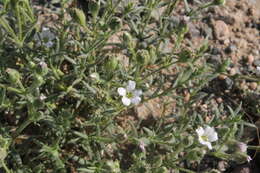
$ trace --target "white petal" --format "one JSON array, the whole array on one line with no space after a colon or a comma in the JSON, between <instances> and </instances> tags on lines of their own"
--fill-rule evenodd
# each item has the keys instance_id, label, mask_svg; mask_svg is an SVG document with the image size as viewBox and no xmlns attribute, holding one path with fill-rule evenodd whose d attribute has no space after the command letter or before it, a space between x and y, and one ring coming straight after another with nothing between
<instances>
[{"instance_id":1,"label":"white petal","mask_svg":"<svg viewBox=\"0 0 260 173\"><path fill-rule=\"evenodd\" d=\"M135 97L131 98L131 103L135 104L136 105L140 103L141 99L138 95L137 97Z\"/></svg>"},{"instance_id":2,"label":"white petal","mask_svg":"<svg viewBox=\"0 0 260 173\"><path fill-rule=\"evenodd\" d=\"M136 82L131 80L129 80L127 85L127 89L126 87L127 91L133 91L134 90L136 86Z\"/></svg>"},{"instance_id":3,"label":"white petal","mask_svg":"<svg viewBox=\"0 0 260 173\"><path fill-rule=\"evenodd\" d=\"M210 142L213 142L218 140L218 136L216 132L215 132L212 134L208 135L208 138Z\"/></svg>"},{"instance_id":4,"label":"white petal","mask_svg":"<svg viewBox=\"0 0 260 173\"><path fill-rule=\"evenodd\" d=\"M118 94L121 96L125 96L126 94L126 89L121 87L117 89Z\"/></svg>"},{"instance_id":5,"label":"white petal","mask_svg":"<svg viewBox=\"0 0 260 173\"><path fill-rule=\"evenodd\" d=\"M141 96L142 94L142 90L134 90L133 93L134 96Z\"/></svg>"},{"instance_id":6,"label":"white petal","mask_svg":"<svg viewBox=\"0 0 260 173\"><path fill-rule=\"evenodd\" d=\"M43 26L42 31L49 31L49 28L45 27L44 28Z\"/></svg>"},{"instance_id":7,"label":"white petal","mask_svg":"<svg viewBox=\"0 0 260 173\"><path fill-rule=\"evenodd\" d=\"M198 127L200 128L196 129L197 134L199 135L197 136L202 136L204 133L204 129L202 127Z\"/></svg>"},{"instance_id":8,"label":"white petal","mask_svg":"<svg viewBox=\"0 0 260 173\"><path fill-rule=\"evenodd\" d=\"M205 145L211 150L212 150L212 146L210 142L206 142Z\"/></svg>"},{"instance_id":9,"label":"white petal","mask_svg":"<svg viewBox=\"0 0 260 173\"><path fill-rule=\"evenodd\" d=\"M209 141L212 142L218 140L218 136L214 129L214 128L207 126L205 129L205 133L208 137Z\"/></svg>"},{"instance_id":10,"label":"white petal","mask_svg":"<svg viewBox=\"0 0 260 173\"><path fill-rule=\"evenodd\" d=\"M47 48L49 48L53 46L53 42L49 41L48 42L44 44Z\"/></svg>"},{"instance_id":11,"label":"white petal","mask_svg":"<svg viewBox=\"0 0 260 173\"><path fill-rule=\"evenodd\" d=\"M122 101L125 106L129 106L131 104L131 100L130 99L126 97L122 97Z\"/></svg>"}]
</instances>

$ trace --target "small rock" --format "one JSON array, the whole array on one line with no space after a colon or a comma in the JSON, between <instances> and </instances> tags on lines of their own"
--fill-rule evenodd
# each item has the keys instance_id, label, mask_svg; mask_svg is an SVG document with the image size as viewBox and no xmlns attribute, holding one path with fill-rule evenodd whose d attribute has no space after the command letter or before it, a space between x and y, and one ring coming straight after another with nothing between
<instances>
[{"instance_id":1,"label":"small rock","mask_svg":"<svg viewBox=\"0 0 260 173\"><path fill-rule=\"evenodd\" d=\"M253 64L255 65L253 66L260 66L260 59L256 59L258 60L254 60Z\"/></svg>"},{"instance_id":2,"label":"small rock","mask_svg":"<svg viewBox=\"0 0 260 173\"><path fill-rule=\"evenodd\" d=\"M223 102L223 99L220 97L219 96L216 100L218 104L219 102L219 104Z\"/></svg>"},{"instance_id":3,"label":"small rock","mask_svg":"<svg viewBox=\"0 0 260 173\"><path fill-rule=\"evenodd\" d=\"M230 34L229 28L226 23L220 20L216 21L213 25L214 31L214 35L216 39L220 40L224 40L229 39L227 38L231 35Z\"/></svg>"},{"instance_id":4,"label":"small rock","mask_svg":"<svg viewBox=\"0 0 260 173\"><path fill-rule=\"evenodd\" d=\"M226 170L228 166L228 163L225 161L219 161L218 164L218 170L222 172Z\"/></svg>"},{"instance_id":5,"label":"small rock","mask_svg":"<svg viewBox=\"0 0 260 173\"><path fill-rule=\"evenodd\" d=\"M189 31L188 36L189 38L200 37L200 33L199 28L198 30L194 24L190 22L189 24L188 22Z\"/></svg>"},{"instance_id":6,"label":"small rock","mask_svg":"<svg viewBox=\"0 0 260 173\"><path fill-rule=\"evenodd\" d=\"M234 76L237 72L236 68L231 68L229 72L231 76Z\"/></svg>"},{"instance_id":7,"label":"small rock","mask_svg":"<svg viewBox=\"0 0 260 173\"><path fill-rule=\"evenodd\" d=\"M207 58L207 62L216 66L219 66L217 65L221 64L221 57L218 55L213 56L215 55L211 56L210 56L208 60Z\"/></svg>"},{"instance_id":8,"label":"small rock","mask_svg":"<svg viewBox=\"0 0 260 173\"><path fill-rule=\"evenodd\" d=\"M246 40L244 39L239 39L238 46L238 48L242 49L246 49L248 46L248 44Z\"/></svg>"},{"instance_id":9,"label":"small rock","mask_svg":"<svg viewBox=\"0 0 260 173\"><path fill-rule=\"evenodd\" d=\"M213 38L213 32L212 28L208 27L208 25L204 25L204 27L200 28L201 34L205 37L206 37L210 40L214 39Z\"/></svg>"},{"instance_id":10,"label":"small rock","mask_svg":"<svg viewBox=\"0 0 260 173\"><path fill-rule=\"evenodd\" d=\"M235 18L231 16L221 16L220 19L226 23L226 24L233 25L235 22Z\"/></svg>"},{"instance_id":11,"label":"small rock","mask_svg":"<svg viewBox=\"0 0 260 173\"><path fill-rule=\"evenodd\" d=\"M247 15L254 16L255 14L255 9L251 8L250 7L247 11Z\"/></svg>"},{"instance_id":12,"label":"small rock","mask_svg":"<svg viewBox=\"0 0 260 173\"><path fill-rule=\"evenodd\" d=\"M221 54L221 51L218 49L220 48L214 47L211 49L211 53L212 55L216 55Z\"/></svg>"},{"instance_id":13,"label":"small rock","mask_svg":"<svg viewBox=\"0 0 260 173\"><path fill-rule=\"evenodd\" d=\"M249 165L239 165L241 166L237 166L232 172L233 173L252 173L252 171Z\"/></svg>"},{"instance_id":14,"label":"small rock","mask_svg":"<svg viewBox=\"0 0 260 173\"><path fill-rule=\"evenodd\" d=\"M237 49L235 45L231 44L233 45L229 45L225 50L225 53L230 54L234 52L235 50L236 52L236 48Z\"/></svg>"},{"instance_id":15,"label":"small rock","mask_svg":"<svg viewBox=\"0 0 260 173\"><path fill-rule=\"evenodd\" d=\"M227 77L227 78L224 79L224 88L228 90L232 89L234 83L231 79Z\"/></svg>"},{"instance_id":16,"label":"small rock","mask_svg":"<svg viewBox=\"0 0 260 173\"><path fill-rule=\"evenodd\" d=\"M222 74L217 77L221 80L224 80L228 77L226 75L222 75Z\"/></svg>"},{"instance_id":17,"label":"small rock","mask_svg":"<svg viewBox=\"0 0 260 173\"><path fill-rule=\"evenodd\" d=\"M251 65L254 61L254 56L253 56L250 54L247 59L248 64L250 64Z\"/></svg>"},{"instance_id":18,"label":"small rock","mask_svg":"<svg viewBox=\"0 0 260 173\"><path fill-rule=\"evenodd\" d=\"M259 85L255 82L251 82L249 85L249 88L252 90L256 90L257 89L257 85Z\"/></svg>"}]
</instances>

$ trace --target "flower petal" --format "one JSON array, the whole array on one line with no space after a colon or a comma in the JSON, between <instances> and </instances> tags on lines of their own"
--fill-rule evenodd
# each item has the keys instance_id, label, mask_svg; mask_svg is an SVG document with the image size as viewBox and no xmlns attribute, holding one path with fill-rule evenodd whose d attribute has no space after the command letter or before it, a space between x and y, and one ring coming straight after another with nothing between
<instances>
[{"instance_id":1,"label":"flower petal","mask_svg":"<svg viewBox=\"0 0 260 173\"><path fill-rule=\"evenodd\" d=\"M129 106L131 104L131 100L130 99L126 97L122 97L122 102L125 106Z\"/></svg>"},{"instance_id":2,"label":"flower petal","mask_svg":"<svg viewBox=\"0 0 260 173\"><path fill-rule=\"evenodd\" d=\"M53 42L49 41L46 43L43 44L48 48L52 47L53 46Z\"/></svg>"},{"instance_id":3,"label":"flower petal","mask_svg":"<svg viewBox=\"0 0 260 173\"><path fill-rule=\"evenodd\" d=\"M212 146L210 142L205 142L204 146L205 145L210 149L208 150L212 150Z\"/></svg>"},{"instance_id":4,"label":"flower petal","mask_svg":"<svg viewBox=\"0 0 260 173\"><path fill-rule=\"evenodd\" d=\"M205 134L207 135L210 142L217 141L218 140L218 136L216 132L215 133L215 129L209 126L208 125L205 129Z\"/></svg>"},{"instance_id":5,"label":"flower petal","mask_svg":"<svg viewBox=\"0 0 260 173\"><path fill-rule=\"evenodd\" d=\"M197 136L202 136L204 133L204 129L202 127L198 127L200 128L196 129L197 134L199 135Z\"/></svg>"},{"instance_id":6,"label":"flower petal","mask_svg":"<svg viewBox=\"0 0 260 173\"><path fill-rule=\"evenodd\" d=\"M141 97L137 96L132 98L131 99L131 103L132 103L136 105L140 103L141 101Z\"/></svg>"},{"instance_id":7,"label":"flower petal","mask_svg":"<svg viewBox=\"0 0 260 173\"><path fill-rule=\"evenodd\" d=\"M134 96L141 96L142 94L142 90L134 90L133 93Z\"/></svg>"},{"instance_id":8,"label":"flower petal","mask_svg":"<svg viewBox=\"0 0 260 173\"><path fill-rule=\"evenodd\" d=\"M249 163L252 159L250 156L247 156L247 160Z\"/></svg>"},{"instance_id":9,"label":"flower petal","mask_svg":"<svg viewBox=\"0 0 260 173\"><path fill-rule=\"evenodd\" d=\"M129 80L127 85L127 89L126 87L127 91L133 91L134 90L136 86L136 82L131 80Z\"/></svg>"},{"instance_id":10,"label":"flower petal","mask_svg":"<svg viewBox=\"0 0 260 173\"><path fill-rule=\"evenodd\" d=\"M118 94L121 96L125 96L126 94L126 89L121 87L117 89Z\"/></svg>"}]
</instances>

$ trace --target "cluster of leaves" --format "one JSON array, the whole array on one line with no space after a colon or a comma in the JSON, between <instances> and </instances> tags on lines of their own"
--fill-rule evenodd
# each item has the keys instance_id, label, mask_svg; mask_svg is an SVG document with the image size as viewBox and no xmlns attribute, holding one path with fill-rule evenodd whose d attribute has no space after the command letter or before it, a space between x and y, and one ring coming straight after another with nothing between
<instances>
[{"instance_id":1,"label":"cluster of leaves","mask_svg":"<svg viewBox=\"0 0 260 173\"><path fill-rule=\"evenodd\" d=\"M193 105L206 95L200 90L219 74L223 68L215 70L200 58L207 49L206 44L195 50L190 50L182 45L183 41L188 30L186 18L180 17L179 21L174 20L171 15L178 5L179 0L169 1L146 0L134 1L121 0L95 1L89 1L84 11L73 7L70 1L60 1L60 8L57 12L58 19L49 26L41 26L37 20L37 15L29 0L3 0L1 5L0 24L0 110L1 114L0 121L0 157L2 169L8 172L68 172L72 171L85 172L166 172L172 170L176 171L193 172L184 167L182 163L198 162L207 154L226 159L246 160L246 154L228 150L228 145L235 145L235 139L240 135L239 131L244 125L239 110L226 112L231 115L223 122L220 117L222 113L217 107L213 112L213 116L207 124L218 128L219 139L214 146L214 150L210 152L196 140L195 128L205 125L204 116L195 110ZM143 119L127 120L125 116L129 110L133 110L134 106L124 106L117 92L118 87L123 87L128 80L136 81L137 85L143 92L143 102L160 97L170 98L176 102L176 109L169 113L160 115L151 123L143 123ZM190 98L186 99L178 93L189 91ZM190 10L187 16L196 14L196 10ZM173 68L175 72L169 74L168 70ZM119 116L124 121L123 126Z\"/></svg>"}]
</instances>

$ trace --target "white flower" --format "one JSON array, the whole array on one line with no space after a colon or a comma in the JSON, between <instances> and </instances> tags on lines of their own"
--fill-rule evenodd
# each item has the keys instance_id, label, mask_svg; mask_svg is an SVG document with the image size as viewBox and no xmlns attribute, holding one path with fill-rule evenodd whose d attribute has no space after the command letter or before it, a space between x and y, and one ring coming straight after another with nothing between
<instances>
[{"instance_id":1,"label":"white flower","mask_svg":"<svg viewBox=\"0 0 260 173\"><path fill-rule=\"evenodd\" d=\"M42 68L47 68L48 67L46 63L44 61L40 61L39 64L41 67Z\"/></svg>"},{"instance_id":2,"label":"white flower","mask_svg":"<svg viewBox=\"0 0 260 173\"><path fill-rule=\"evenodd\" d=\"M147 146L145 144L142 140L139 145L139 146L143 153L144 152L146 151L145 147Z\"/></svg>"},{"instance_id":3,"label":"white flower","mask_svg":"<svg viewBox=\"0 0 260 173\"><path fill-rule=\"evenodd\" d=\"M39 98L40 98L41 101L45 100L47 97L43 94L41 94Z\"/></svg>"},{"instance_id":4,"label":"white flower","mask_svg":"<svg viewBox=\"0 0 260 173\"><path fill-rule=\"evenodd\" d=\"M214 128L207 126L206 127L204 130L202 127L200 127L197 129L196 130L197 133L199 138L199 142L203 145L206 145L211 151L212 147L211 142L217 141L218 140L218 136L214 129Z\"/></svg>"},{"instance_id":5,"label":"white flower","mask_svg":"<svg viewBox=\"0 0 260 173\"><path fill-rule=\"evenodd\" d=\"M122 96L122 102L125 106L129 106L131 103L136 105L140 103L141 100L142 90L137 90L135 89L136 85L136 82L134 81L129 80L127 85L126 88L121 88L123 87L118 88L118 90L117 91L120 96Z\"/></svg>"},{"instance_id":6,"label":"white flower","mask_svg":"<svg viewBox=\"0 0 260 173\"><path fill-rule=\"evenodd\" d=\"M257 66L256 69L258 71L260 71L260 66Z\"/></svg>"},{"instance_id":7,"label":"white flower","mask_svg":"<svg viewBox=\"0 0 260 173\"><path fill-rule=\"evenodd\" d=\"M43 27L42 32L41 32L37 35L36 33L35 37L34 37L37 42L38 40L37 46L38 44L38 46L42 44L48 48L52 47L53 45L52 39L53 40L55 39L55 35L51 32L49 28Z\"/></svg>"},{"instance_id":8,"label":"white flower","mask_svg":"<svg viewBox=\"0 0 260 173\"><path fill-rule=\"evenodd\" d=\"M247 160L249 163L252 159L250 156L247 156Z\"/></svg>"}]
</instances>

